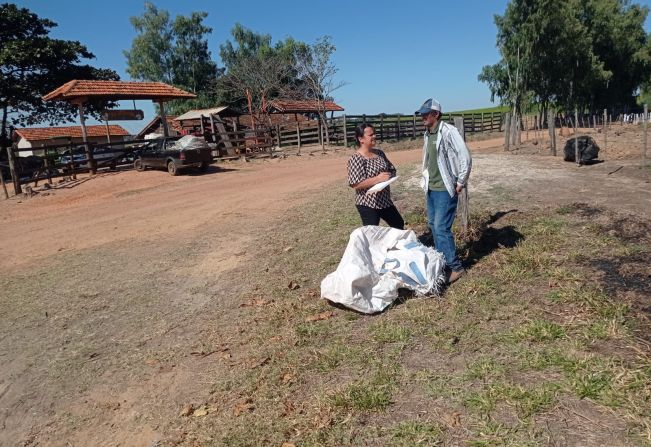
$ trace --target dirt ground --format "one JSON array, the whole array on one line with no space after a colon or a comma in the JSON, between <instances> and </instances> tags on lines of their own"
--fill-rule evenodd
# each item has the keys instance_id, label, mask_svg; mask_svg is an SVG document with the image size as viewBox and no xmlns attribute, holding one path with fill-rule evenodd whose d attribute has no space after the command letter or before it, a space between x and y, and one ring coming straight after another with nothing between
<instances>
[{"instance_id":1,"label":"dirt ground","mask_svg":"<svg viewBox=\"0 0 651 447\"><path fill-rule=\"evenodd\" d=\"M162 445L163 440L184 440L175 423L185 405L199 395L210 394L210 377L225 373L228 364L212 362L214 356L232 356L233 362L251 361L245 348L238 354L203 344L206 334L225 345L247 346L256 339L237 323L241 293L247 286L240 276L256 253L253 244L290 211L316 200L332 185L345 182L347 150L341 150L253 161L215 164L207 174L172 177L164 171L137 172L132 170L102 173L45 189L39 186L32 197L16 197L0 202L2 253L0 264L0 445ZM578 167L546 154L544 136L531 135L520 149L504 154L500 138L469 143L474 162L470 188L471 200L506 205L523 210L542 209L550 205L575 202L651 220L651 169L639 167L640 132L631 126L609 133L603 163ZM413 182L421 154L419 141L384 147L405 182Z\"/></svg>"}]
</instances>

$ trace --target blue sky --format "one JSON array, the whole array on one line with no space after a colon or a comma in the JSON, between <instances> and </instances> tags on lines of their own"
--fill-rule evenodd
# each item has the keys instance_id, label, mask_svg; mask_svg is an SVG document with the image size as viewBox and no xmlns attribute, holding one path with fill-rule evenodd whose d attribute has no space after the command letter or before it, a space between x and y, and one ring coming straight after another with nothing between
<instances>
[{"instance_id":1,"label":"blue sky","mask_svg":"<svg viewBox=\"0 0 651 447\"><path fill-rule=\"evenodd\" d=\"M205 11L209 14L205 23L214 29L208 40L212 55L221 67L219 45L230 39L230 30L237 22L257 32L270 34L274 42L289 36L312 44L319 36L330 35L337 49L333 59L339 69L338 80L348 83L334 93L335 99L349 114L412 113L428 97L436 97L447 111L491 106L488 87L476 80L483 65L496 63L500 59L495 47L496 33L493 16L504 12L508 0L484 0L428 1L403 3L396 0L307 2L289 1L234 1L156 0L151 3L173 15L187 15L194 11ZM96 57L92 65L115 69L124 80L128 79L123 51L129 49L135 32L128 18L143 14L145 1L129 0L22 0L14 2L58 23L51 33L52 37L81 41ZM146 112L144 122L118 122L131 131L138 130L153 117L153 108L148 101L139 101L135 104ZM651 0L635 2L649 6ZM648 32L651 22L647 18L646 28ZM123 107L133 107L130 101Z\"/></svg>"}]
</instances>

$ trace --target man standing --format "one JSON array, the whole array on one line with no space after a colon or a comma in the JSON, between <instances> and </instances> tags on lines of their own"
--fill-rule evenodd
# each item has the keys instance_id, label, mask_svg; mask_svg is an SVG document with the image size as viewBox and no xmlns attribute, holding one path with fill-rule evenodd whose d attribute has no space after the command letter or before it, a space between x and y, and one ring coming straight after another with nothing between
<instances>
[{"instance_id":1,"label":"man standing","mask_svg":"<svg viewBox=\"0 0 651 447\"><path fill-rule=\"evenodd\" d=\"M456 127L441 121L441 105L436 100L428 99L417 112L421 115L426 130L424 137L422 175L421 185L426 193L428 223L431 229L436 249L444 254L448 270L448 285L459 279L465 272L460 261L457 256L454 238L451 230L456 214L458 195L465 186L470 174L472 161L467 147Z\"/></svg>"}]
</instances>

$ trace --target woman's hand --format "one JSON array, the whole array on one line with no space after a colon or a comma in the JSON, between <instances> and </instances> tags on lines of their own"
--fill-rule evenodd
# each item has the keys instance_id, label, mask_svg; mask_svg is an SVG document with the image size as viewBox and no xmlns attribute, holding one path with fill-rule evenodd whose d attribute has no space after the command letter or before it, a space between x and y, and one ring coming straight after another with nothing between
<instances>
[{"instance_id":1,"label":"woman's hand","mask_svg":"<svg viewBox=\"0 0 651 447\"><path fill-rule=\"evenodd\" d=\"M391 173L389 172L382 172L376 176L376 184L379 183L389 180L391 177Z\"/></svg>"}]
</instances>

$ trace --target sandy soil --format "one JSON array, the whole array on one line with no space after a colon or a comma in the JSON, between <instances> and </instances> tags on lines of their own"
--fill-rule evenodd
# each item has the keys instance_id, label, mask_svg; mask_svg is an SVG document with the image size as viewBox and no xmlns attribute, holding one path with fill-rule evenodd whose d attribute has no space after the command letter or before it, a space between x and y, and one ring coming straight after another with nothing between
<instances>
[{"instance_id":1,"label":"sandy soil","mask_svg":"<svg viewBox=\"0 0 651 447\"><path fill-rule=\"evenodd\" d=\"M225 275L253 254L244 252L255 235L288 210L314 198L329 184L345 181L348 150L336 152L215 165L207 174L173 177L162 171L104 173L46 190L39 187L34 197L16 197L0 203L2 236L1 283L10 294L2 299L0 338L0 445L107 445L152 445L160 436L161 422L177 413L187 395L200 385L201 355L163 361L153 354L180 344L192 350L197 332L186 328L231 325L227 309L237 290L237 282ZM501 152L502 138L469 143L475 159L470 192L476 200L496 201L526 208L556 203L579 202L651 218L650 170L639 168L638 148L629 143L640 136L623 130L620 143L613 134L610 155L604 163L580 167L543 154L544 139L533 145L533 139L511 155ZM418 142L411 142L412 150L394 150L387 144L385 150L398 169L414 170L422 155ZM89 261L99 269L73 279L57 280L57 274L66 262L71 270L87 268ZM148 289L156 290L158 300L166 300L166 311L158 312L156 299L140 303L134 300ZM104 279L118 277L125 280L104 290L92 285L92 275ZM191 292L197 281L210 276L209 294ZM153 277L162 270L167 275L164 281L142 280L143 272ZM110 323L100 319L119 311L125 316ZM110 338L109 357L93 345L104 346ZM219 310L209 301L211 292L221 301ZM71 363L79 366L79 377L64 366ZM138 364L129 360L135 349L138 353ZM143 422L142 415L150 413L159 415ZM194 254L189 262L184 251ZM178 272L169 273L177 262Z\"/></svg>"}]
</instances>

